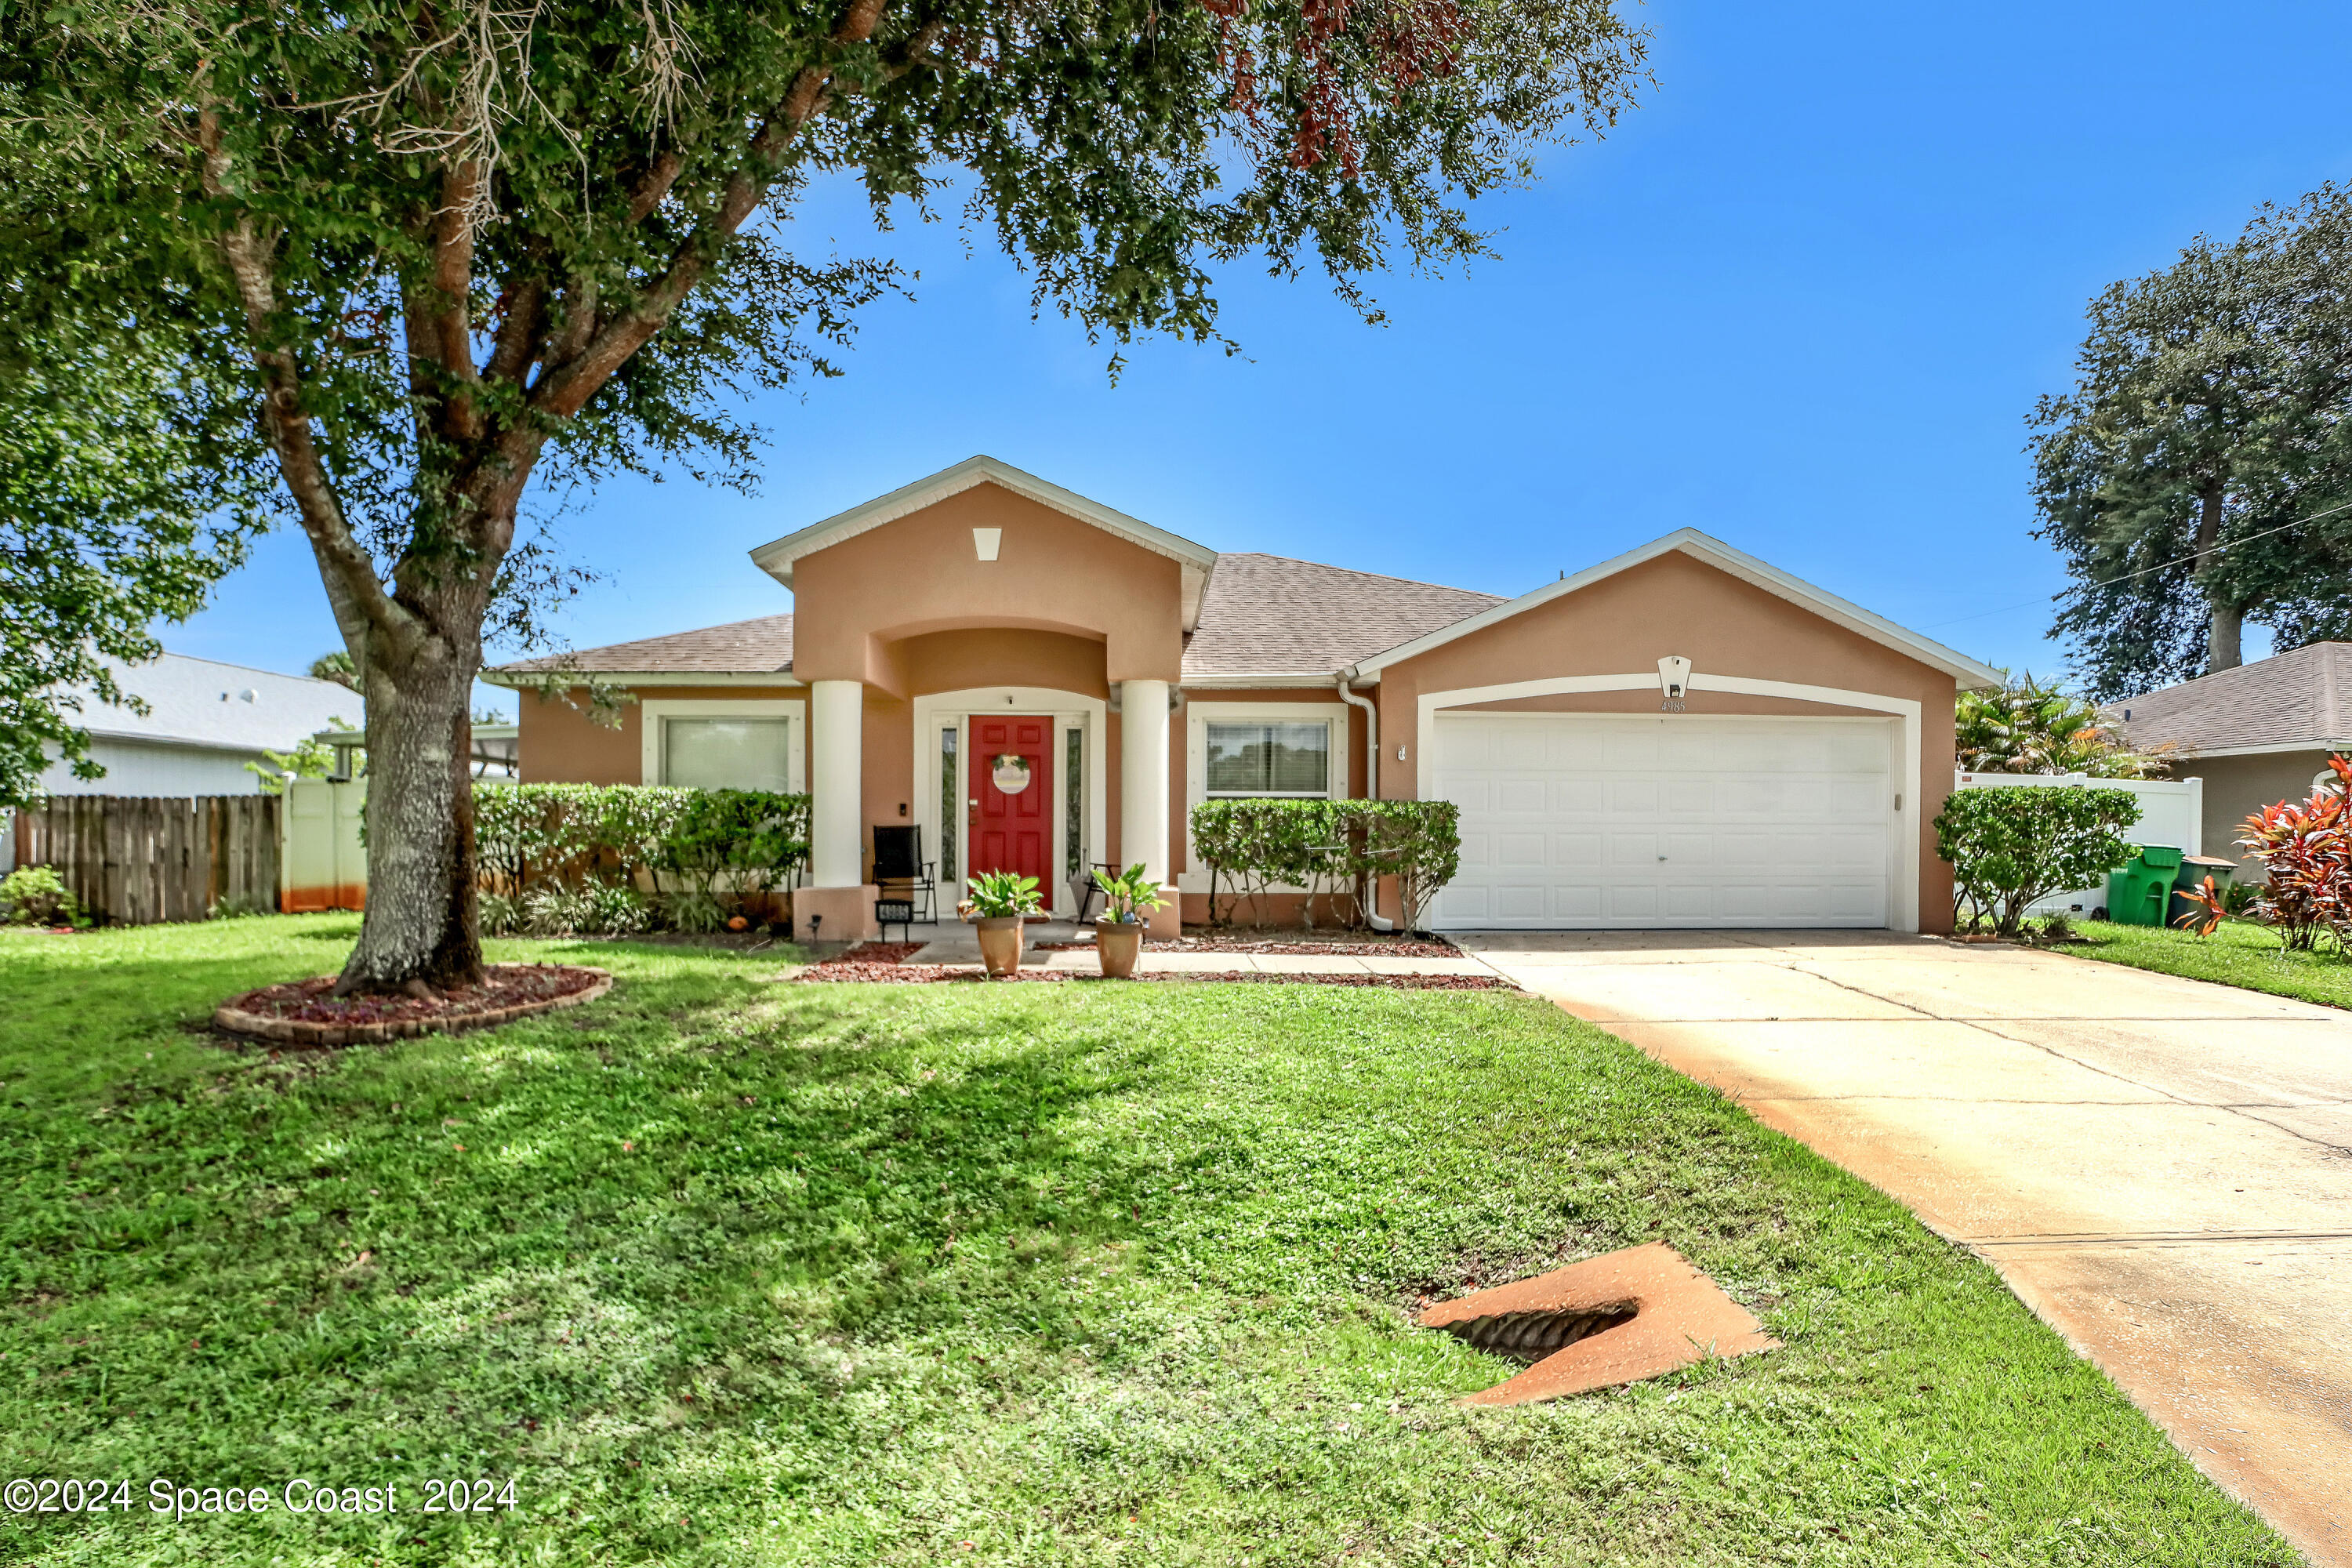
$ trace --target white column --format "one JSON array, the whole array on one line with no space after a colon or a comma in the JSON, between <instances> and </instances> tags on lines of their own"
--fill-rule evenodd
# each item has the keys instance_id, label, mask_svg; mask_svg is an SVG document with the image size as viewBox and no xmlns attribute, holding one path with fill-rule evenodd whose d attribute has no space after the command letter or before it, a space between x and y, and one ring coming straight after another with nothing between
<instances>
[{"instance_id":1,"label":"white column","mask_svg":"<svg viewBox=\"0 0 2352 1568\"><path fill-rule=\"evenodd\" d=\"M1165 885L1169 871L1169 681L1130 679L1121 682L1121 860L1129 865L1141 860L1153 885Z\"/></svg>"},{"instance_id":2,"label":"white column","mask_svg":"<svg viewBox=\"0 0 2352 1568\"><path fill-rule=\"evenodd\" d=\"M811 886L821 889L853 887L861 883L862 748L862 682L855 680L815 680L811 686L808 773L811 794Z\"/></svg>"}]
</instances>

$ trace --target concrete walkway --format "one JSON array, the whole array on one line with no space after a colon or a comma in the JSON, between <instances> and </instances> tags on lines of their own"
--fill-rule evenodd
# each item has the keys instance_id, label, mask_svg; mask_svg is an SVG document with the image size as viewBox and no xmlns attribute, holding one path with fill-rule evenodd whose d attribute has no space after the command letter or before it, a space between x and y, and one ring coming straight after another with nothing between
<instances>
[{"instance_id":1,"label":"concrete walkway","mask_svg":"<svg viewBox=\"0 0 2352 1568\"><path fill-rule=\"evenodd\" d=\"M1454 940L1523 985L1740 1100L1751 1112L1906 1203L1937 1230L1984 1256L2028 1304L2118 1382L2207 1472L2259 1511L2317 1563L2352 1566L2352 1013L2053 953L1874 932L1458 933Z\"/></svg>"},{"instance_id":2,"label":"concrete walkway","mask_svg":"<svg viewBox=\"0 0 2352 1568\"><path fill-rule=\"evenodd\" d=\"M1139 957L1138 973L1213 974L1259 973L1329 974L1367 973L1493 976L1495 969L1473 957L1416 958L1306 954L1260 954L1189 952L1146 952ZM1059 921L1032 923L1027 929L1022 968L1087 973L1098 972L1098 959L1091 945L1093 929ZM906 963L982 968L976 928L966 924L945 922L914 927L914 940L930 939ZM1040 951L1041 944L1080 942L1081 946L1057 951Z\"/></svg>"}]
</instances>

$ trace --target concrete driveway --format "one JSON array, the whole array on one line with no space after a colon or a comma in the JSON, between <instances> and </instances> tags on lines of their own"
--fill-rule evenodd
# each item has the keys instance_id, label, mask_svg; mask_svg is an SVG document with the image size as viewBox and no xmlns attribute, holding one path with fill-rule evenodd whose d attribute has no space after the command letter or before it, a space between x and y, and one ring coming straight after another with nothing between
<instances>
[{"instance_id":1,"label":"concrete driveway","mask_svg":"<svg viewBox=\"0 0 2352 1568\"><path fill-rule=\"evenodd\" d=\"M2023 1300L2124 1387L2200 1466L2321 1563L2352 1565L2352 1013L2050 953L1882 932L1457 933L1453 940L1517 982L1741 1101L1752 1113L1909 1205L1936 1230L1987 1258Z\"/></svg>"}]
</instances>

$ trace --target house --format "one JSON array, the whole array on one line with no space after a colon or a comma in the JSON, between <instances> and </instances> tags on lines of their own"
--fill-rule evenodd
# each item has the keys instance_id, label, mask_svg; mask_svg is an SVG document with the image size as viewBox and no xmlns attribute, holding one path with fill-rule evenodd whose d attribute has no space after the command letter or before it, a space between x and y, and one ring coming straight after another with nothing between
<instances>
[{"instance_id":1,"label":"house","mask_svg":"<svg viewBox=\"0 0 2352 1568\"><path fill-rule=\"evenodd\" d=\"M111 665L120 689L144 700L148 712L105 704L85 690L79 720L90 735L90 757L106 769L100 779L77 779L67 763L56 763L42 775L42 787L52 795L183 796L258 793L259 777L245 766L249 762L268 765L265 750L291 752L311 735L340 721L356 727L364 720L362 700L352 689L333 682L166 653L142 666Z\"/></svg>"},{"instance_id":2,"label":"house","mask_svg":"<svg viewBox=\"0 0 2352 1568\"><path fill-rule=\"evenodd\" d=\"M2176 747L2179 773L2193 772L2203 779L2202 837L2206 854L2237 857L2243 820L2279 801L2307 799L2317 782L2333 777L2326 765L2330 753L2352 749L2352 642L2320 642L2113 704L2107 710L2135 748ZM2258 871L2257 862L2243 858L2241 875Z\"/></svg>"},{"instance_id":3,"label":"house","mask_svg":"<svg viewBox=\"0 0 2352 1568\"><path fill-rule=\"evenodd\" d=\"M949 889L976 870L1008 868L1040 878L1057 913L1072 913L1087 866L1141 861L1194 921L1205 916L1209 881L1186 846L1190 805L1229 796L1450 798L1462 805L1462 868L1430 915L1439 928L1818 926L1948 929L1950 886L1929 826L1952 782L1955 689L1997 685L1998 672L1688 529L1510 599L1268 555L1217 552L982 456L752 550L751 561L793 594L793 612L504 667L487 678L520 689L524 779L803 788L813 794L813 862L795 910L822 915L826 936L870 931L872 828L913 824ZM617 729L589 722L583 688L551 700L532 690L551 667L592 675L628 693Z\"/></svg>"}]
</instances>

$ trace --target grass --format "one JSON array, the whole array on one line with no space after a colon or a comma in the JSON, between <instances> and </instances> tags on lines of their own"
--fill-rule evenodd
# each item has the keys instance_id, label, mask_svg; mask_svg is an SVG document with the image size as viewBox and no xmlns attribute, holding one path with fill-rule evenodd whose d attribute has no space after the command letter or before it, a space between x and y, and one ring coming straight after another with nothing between
<instances>
[{"instance_id":1,"label":"grass","mask_svg":"<svg viewBox=\"0 0 2352 1568\"><path fill-rule=\"evenodd\" d=\"M2090 942L2060 950L2072 954L2185 977L2210 981L2339 1007L2352 1007L2352 963L2331 948L2319 952L2286 952L2270 931L2241 922L2225 922L2210 937L2200 937L2184 931L2097 921L2079 923L2074 930Z\"/></svg>"},{"instance_id":2,"label":"grass","mask_svg":"<svg viewBox=\"0 0 2352 1568\"><path fill-rule=\"evenodd\" d=\"M2290 1564L2294 1556L1968 1256L1935 1239L1901 1208L1620 1042L1528 997L1259 985L845 986L763 984L774 959L677 948L500 942L496 954L604 963L622 981L604 1002L488 1033L314 1055L230 1047L190 1025L231 991L332 967L356 927L327 915L63 937L0 932L1 1472L130 1479L205 1485L392 1485L399 1514L7 1517L0 1558L47 1564ZM1412 1303L1654 1237L1672 1241L1759 1312L1787 1348L1606 1394L1504 1411L1451 1403L1515 1369L1407 1321ZM429 1477L511 1479L515 1507L475 1516L420 1513Z\"/></svg>"}]
</instances>

